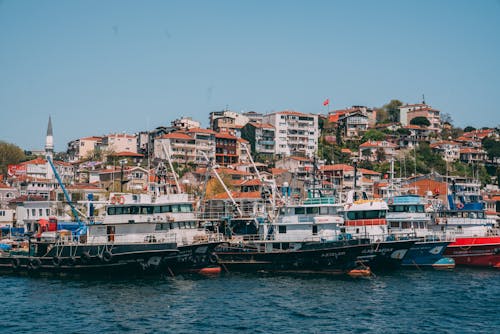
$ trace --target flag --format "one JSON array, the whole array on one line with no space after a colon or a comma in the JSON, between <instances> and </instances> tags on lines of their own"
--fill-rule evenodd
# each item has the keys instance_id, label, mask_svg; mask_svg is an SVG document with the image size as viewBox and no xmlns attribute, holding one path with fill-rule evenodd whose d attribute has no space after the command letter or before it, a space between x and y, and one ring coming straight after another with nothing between
<instances>
[{"instance_id":1,"label":"flag","mask_svg":"<svg viewBox=\"0 0 500 334\"><path fill-rule=\"evenodd\" d=\"M326 99L323 103L324 107L325 106L329 105L329 99Z\"/></svg>"}]
</instances>

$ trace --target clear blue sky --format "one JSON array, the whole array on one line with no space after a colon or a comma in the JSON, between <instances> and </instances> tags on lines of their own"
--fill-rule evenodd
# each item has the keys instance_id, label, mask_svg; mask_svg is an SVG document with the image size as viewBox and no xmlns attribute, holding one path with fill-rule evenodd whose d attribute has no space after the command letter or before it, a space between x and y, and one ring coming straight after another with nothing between
<instances>
[{"instance_id":1,"label":"clear blue sky","mask_svg":"<svg viewBox=\"0 0 500 334\"><path fill-rule=\"evenodd\" d=\"M269 112L290 109L306 113L327 113L321 102L330 97L332 110L357 105L378 107L396 98L408 103L420 102L423 93L428 104L452 116L456 126L497 126L500 122L500 0L466 1L451 0L361 1L256 1L156 1L89 1L0 0L0 140L16 144L25 149L43 149L48 116L52 115L56 151L64 151L68 141L82 137L117 132L132 133L164 125L181 116L191 116L207 125L209 112L227 107L235 111Z\"/></svg>"}]
</instances>

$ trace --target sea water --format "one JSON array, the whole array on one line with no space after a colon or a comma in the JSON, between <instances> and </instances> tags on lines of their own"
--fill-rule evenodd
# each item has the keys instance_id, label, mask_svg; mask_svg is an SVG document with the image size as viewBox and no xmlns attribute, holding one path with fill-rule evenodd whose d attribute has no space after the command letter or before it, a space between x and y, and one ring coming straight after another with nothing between
<instances>
[{"instance_id":1,"label":"sea water","mask_svg":"<svg viewBox=\"0 0 500 334\"><path fill-rule=\"evenodd\" d=\"M500 270L457 269L449 271L401 270L382 274L369 278L354 278L344 277L225 273L214 277L195 276L155 277L136 279L84 279L0 276L0 332L11 333L245 333L500 333Z\"/></svg>"}]
</instances>

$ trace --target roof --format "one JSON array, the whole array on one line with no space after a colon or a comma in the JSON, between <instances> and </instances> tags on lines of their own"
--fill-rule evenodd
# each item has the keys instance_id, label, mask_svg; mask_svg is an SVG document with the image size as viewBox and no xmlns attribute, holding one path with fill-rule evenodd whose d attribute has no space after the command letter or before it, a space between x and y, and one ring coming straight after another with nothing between
<instances>
[{"instance_id":1,"label":"roof","mask_svg":"<svg viewBox=\"0 0 500 334\"><path fill-rule=\"evenodd\" d=\"M360 148L365 147L372 147L389 148L395 148L398 146L396 145L386 141L367 141L359 146Z\"/></svg>"},{"instance_id":2,"label":"roof","mask_svg":"<svg viewBox=\"0 0 500 334\"><path fill-rule=\"evenodd\" d=\"M173 132L171 133L170 133L160 136L160 139L178 139L189 140L193 140L195 139L183 132Z\"/></svg>"},{"instance_id":3,"label":"roof","mask_svg":"<svg viewBox=\"0 0 500 334\"><path fill-rule=\"evenodd\" d=\"M122 151L117 153L111 154L111 156L120 157L144 157L144 155L142 154L137 153L128 151Z\"/></svg>"},{"instance_id":4,"label":"roof","mask_svg":"<svg viewBox=\"0 0 500 334\"><path fill-rule=\"evenodd\" d=\"M41 196L35 195L22 195L9 201L9 203L20 203L30 201L48 201L48 200Z\"/></svg>"},{"instance_id":5,"label":"roof","mask_svg":"<svg viewBox=\"0 0 500 334\"><path fill-rule=\"evenodd\" d=\"M248 192L239 192L231 191L231 196L235 199L261 199L261 195L260 191ZM229 199L229 195L225 192L210 196L212 197L208 199Z\"/></svg>"},{"instance_id":6,"label":"roof","mask_svg":"<svg viewBox=\"0 0 500 334\"><path fill-rule=\"evenodd\" d=\"M226 132L218 132L220 133L216 133L215 137L217 138L230 139L237 140L237 137Z\"/></svg>"},{"instance_id":7,"label":"roof","mask_svg":"<svg viewBox=\"0 0 500 334\"><path fill-rule=\"evenodd\" d=\"M210 129L196 128L192 128L186 131L189 133L201 133L212 134L216 134L216 132Z\"/></svg>"},{"instance_id":8,"label":"roof","mask_svg":"<svg viewBox=\"0 0 500 334\"><path fill-rule=\"evenodd\" d=\"M102 188L95 184L86 183L88 184L82 183L77 183L79 184L68 185L67 184L66 189L71 189L78 190L76 189L98 190L102 190Z\"/></svg>"},{"instance_id":9,"label":"roof","mask_svg":"<svg viewBox=\"0 0 500 334\"><path fill-rule=\"evenodd\" d=\"M486 152L480 149L470 148L461 148L460 151L460 153L471 153L482 154L486 154Z\"/></svg>"},{"instance_id":10,"label":"roof","mask_svg":"<svg viewBox=\"0 0 500 334\"><path fill-rule=\"evenodd\" d=\"M256 179L252 179L248 180L238 180L232 184L239 186L258 186L262 185L262 182L260 180Z\"/></svg>"},{"instance_id":11,"label":"roof","mask_svg":"<svg viewBox=\"0 0 500 334\"><path fill-rule=\"evenodd\" d=\"M102 137L96 136L89 136L91 137L86 137L78 139L81 141L98 141L103 139Z\"/></svg>"},{"instance_id":12,"label":"roof","mask_svg":"<svg viewBox=\"0 0 500 334\"><path fill-rule=\"evenodd\" d=\"M341 150L341 154L342 153L352 154L353 153L350 149L346 148L342 148Z\"/></svg>"},{"instance_id":13,"label":"roof","mask_svg":"<svg viewBox=\"0 0 500 334\"><path fill-rule=\"evenodd\" d=\"M355 168L351 166L346 164L336 164L332 165L325 165L320 167L320 170L323 171L339 171L341 170L345 172L348 171L353 171L354 169Z\"/></svg>"},{"instance_id":14,"label":"roof","mask_svg":"<svg viewBox=\"0 0 500 334\"><path fill-rule=\"evenodd\" d=\"M290 172L286 169L278 168L271 168L270 171L272 175L278 175L282 174L286 172Z\"/></svg>"},{"instance_id":15,"label":"roof","mask_svg":"<svg viewBox=\"0 0 500 334\"><path fill-rule=\"evenodd\" d=\"M371 170L363 168L358 168L358 169L362 174L369 175L381 175L381 173Z\"/></svg>"},{"instance_id":16,"label":"roof","mask_svg":"<svg viewBox=\"0 0 500 334\"><path fill-rule=\"evenodd\" d=\"M255 126L253 127L259 128L274 129L276 128L272 125L268 123L249 122L248 125Z\"/></svg>"}]
</instances>

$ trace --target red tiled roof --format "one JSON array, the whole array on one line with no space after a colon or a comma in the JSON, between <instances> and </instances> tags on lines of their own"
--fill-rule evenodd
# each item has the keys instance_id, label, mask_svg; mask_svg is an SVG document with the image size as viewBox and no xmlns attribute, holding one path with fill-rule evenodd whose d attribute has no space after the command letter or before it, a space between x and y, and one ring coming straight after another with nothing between
<instances>
[{"instance_id":1,"label":"red tiled roof","mask_svg":"<svg viewBox=\"0 0 500 334\"><path fill-rule=\"evenodd\" d=\"M344 164L335 164L333 165L325 165L320 167L320 170L323 171L337 171L341 170L345 172L348 171L352 171L355 169L352 166Z\"/></svg>"},{"instance_id":2,"label":"red tiled roof","mask_svg":"<svg viewBox=\"0 0 500 334\"><path fill-rule=\"evenodd\" d=\"M278 175L282 174L286 172L288 172L288 170L287 169L277 168L271 168L270 171L272 175Z\"/></svg>"},{"instance_id":3,"label":"red tiled roof","mask_svg":"<svg viewBox=\"0 0 500 334\"><path fill-rule=\"evenodd\" d=\"M196 128L192 128L186 131L189 133L201 133L212 134L216 134L216 132L210 129Z\"/></svg>"},{"instance_id":4,"label":"red tiled roof","mask_svg":"<svg viewBox=\"0 0 500 334\"><path fill-rule=\"evenodd\" d=\"M22 195L9 201L9 203L20 203L28 201L47 201L47 199L37 195Z\"/></svg>"},{"instance_id":5,"label":"red tiled roof","mask_svg":"<svg viewBox=\"0 0 500 334\"><path fill-rule=\"evenodd\" d=\"M395 148L398 146L389 142L383 141L367 141L359 146L360 148L363 147L372 147L391 148Z\"/></svg>"},{"instance_id":6,"label":"red tiled roof","mask_svg":"<svg viewBox=\"0 0 500 334\"><path fill-rule=\"evenodd\" d=\"M120 157L144 157L144 155L142 154L132 152L128 151L122 151L117 153L111 154L111 156Z\"/></svg>"},{"instance_id":7,"label":"red tiled roof","mask_svg":"<svg viewBox=\"0 0 500 334\"><path fill-rule=\"evenodd\" d=\"M235 199L260 199L262 194L258 191L252 192L239 192L231 191L231 196ZM212 196L212 197L208 199L229 199L229 195L225 192L224 192Z\"/></svg>"},{"instance_id":8,"label":"red tiled roof","mask_svg":"<svg viewBox=\"0 0 500 334\"><path fill-rule=\"evenodd\" d=\"M237 140L237 137L226 132L218 132L220 133L216 133L215 137L217 138L232 139Z\"/></svg>"},{"instance_id":9,"label":"red tiled roof","mask_svg":"<svg viewBox=\"0 0 500 334\"><path fill-rule=\"evenodd\" d=\"M183 132L171 132L173 133L166 134L161 136L160 139L180 139L189 140L193 140L195 139Z\"/></svg>"},{"instance_id":10,"label":"red tiled roof","mask_svg":"<svg viewBox=\"0 0 500 334\"><path fill-rule=\"evenodd\" d=\"M371 170L363 168L358 168L358 169L362 174L369 175L381 175L381 173Z\"/></svg>"}]
</instances>

